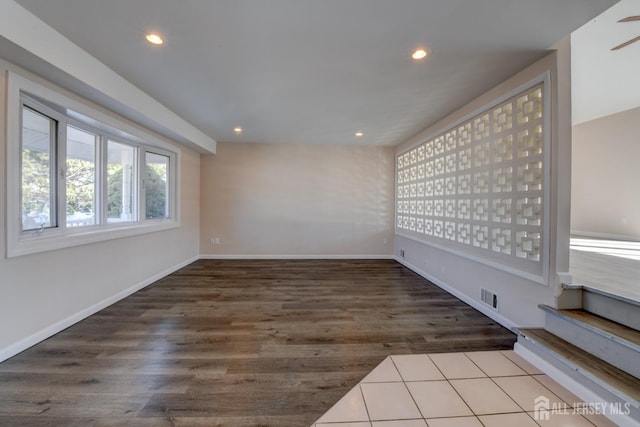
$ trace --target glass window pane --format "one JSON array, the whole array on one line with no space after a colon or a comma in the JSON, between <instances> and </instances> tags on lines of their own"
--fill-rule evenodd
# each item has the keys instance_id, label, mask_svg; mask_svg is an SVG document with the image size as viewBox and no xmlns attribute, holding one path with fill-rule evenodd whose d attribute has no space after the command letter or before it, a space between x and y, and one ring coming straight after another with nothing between
<instances>
[{"instance_id":1,"label":"glass window pane","mask_svg":"<svg viewBox=\"0 0 640 427\"><path fill-rule=\"evenodd\" d=\"M135 221L135 206L133 202L135 193L134 179L135 173L135 154L134 147L109 140L107 147L108 156L107 171L107 222L111 223Z\"/></svg>"},{"instance_id":2,"label":"glass window pane","mask_svg":"<svg viewBox=\"0 0 640 427\"><path fill-rule=\"evenodd\" d=\"M54 146L55 130L55 121L24 106L22 112L22 141L21 188L22 230L31 230L43 227L52 227L55 223L52 210L55 206L54 190L54 179L52 163L52 151Z\"/></svg>"},{"instance_id":3,"label":"glass window pane","mask_svg":"<svg viewBox=\"0 0 640 427\"><path fill-rule=\"evenodd\" d=\"M95 204L96 188L96 135L86 131L67 125L67 147L66 170L66 227L78 227L96 224Z\"/></svg>"},{"instance_id":4,"label":"glass window pane","mask_svg":"<svg viewBox=\"0 0 640 427\"><path fill-rule=\"evenodd\" d=\"M169 216L168 205L168 181L169 159L168 156L147 152L145 158L145 181L146 219L165 218Z\"/></svg>"}]
</instances>

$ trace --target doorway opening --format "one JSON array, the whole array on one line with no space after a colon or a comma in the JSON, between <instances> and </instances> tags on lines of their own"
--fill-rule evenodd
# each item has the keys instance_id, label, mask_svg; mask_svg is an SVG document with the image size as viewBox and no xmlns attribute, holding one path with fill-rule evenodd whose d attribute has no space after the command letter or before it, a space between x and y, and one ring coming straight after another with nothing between
<instances>
[{"instance_id":1,"label":"doorway opening","mask_svg":"<svg viewBox=\"0 0 640 427\"><path fill-rule=\"evenodd\" d=\"M640 0L622 0L611 8L571 34L572 56L572 107L573 115L572 142L571 259L570 266L573 282L635 300L640 300L640 77Z\"/></svg>"}]
</instances>

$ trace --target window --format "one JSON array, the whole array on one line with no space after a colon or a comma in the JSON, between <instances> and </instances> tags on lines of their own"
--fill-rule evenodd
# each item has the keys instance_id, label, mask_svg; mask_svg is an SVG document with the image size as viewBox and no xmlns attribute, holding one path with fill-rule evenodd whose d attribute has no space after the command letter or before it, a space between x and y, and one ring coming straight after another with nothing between
<instances>
[{"instance_id":1,"label":"window","mask_svg":"<svg viewBox=\"0 0 640 427\"><path fill-rule=\"evenodd\" d=\"M165 155L149 152L145 152L145 210L147 219L164 218L168 216L169 178L169 157Z\"/></svg>"},{"instance_id":2,"label":"window","mask_svg":"<svg viewBox=\"0 0 640 427\"><path fill-rule=\"evenodd\" d=\"M9 188L19 188L8 197L8 256L14 256L165 229L177 226L177 155L169 145L139 130L50 90L10 73L8 121Z\"/></svg>"},{"instance_id":3,"label":"window","mask_svg":"<svg viewBox=\"0 0 640 427\"><path fill-rule=\"evenodd\" d=\"M85 130L68 125L66 131L66 165L64 170L66 189L66 227L72 227L88 226L96 224L96 172L96 153L98 136Z\"/></svg>"},{"instance_id":4,"label":"window","mask_svg":"<svg viewBox=\"0 0 640 427\"><path fill-rule=\"evenodd\" d=\"M541 282L546 270L545 198L548 170L547 112L545 108L545 85L543 81L502 99L477 114L446 129L442 132L397 156L396 183L396 231L400 234Z\"/></svg>"},{"instance_id":5,"label":"window","mask_svg":"<svg viewBox=\"0 0 640 427\"><path fill-rule=\"evenodd\" d=\"M107 221L111 223L133 221L135 217L134 202L136 200L135 189L135 177L137 174L135 167L136 163L135 156L136 152L133 146L109 140L107 151Z\"/></svg>"},{"instance_id":6,"label":"window","mask_svg":"<svg viewBox=\"0 0 640 427\"><path fill-rule=\"evenodd\" d=\"M23 105L22 110L22 136L21 159L22 231L41 229L55 226L55 161L55 149L57 121Z\"/></svg>"}]
</instances>

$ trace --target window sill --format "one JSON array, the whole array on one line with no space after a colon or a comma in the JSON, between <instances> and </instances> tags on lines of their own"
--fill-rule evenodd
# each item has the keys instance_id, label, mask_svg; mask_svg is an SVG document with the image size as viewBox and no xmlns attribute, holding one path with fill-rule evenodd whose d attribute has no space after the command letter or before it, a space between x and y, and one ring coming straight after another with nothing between
<instances>
[{"instance_id":1,"label":"window sill","mask_svg":"<svg viewBox=\"0 0 640 427\"><path fill-rule=\"evenodd\" d=\"M98 230L94 229L85 231L76 231L62 235L60 234L45 234L38 236L33 236L23 235L15 242L8 244L7 258L11 258L25 255L38 253L77 246L150 233L179 228L180 225L178 221L168 219L166 220L150 221L145 224L132 224L124 226L118 225L103 228Z\"/></svg>"}]
</instances>

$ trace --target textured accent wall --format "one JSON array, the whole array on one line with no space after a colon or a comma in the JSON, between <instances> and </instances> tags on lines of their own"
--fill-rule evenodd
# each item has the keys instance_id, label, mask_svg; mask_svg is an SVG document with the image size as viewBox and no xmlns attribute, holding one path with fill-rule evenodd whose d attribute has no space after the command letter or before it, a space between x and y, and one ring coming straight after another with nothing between
<instances>
[{"instance_id":1,"label":"textured accent wall","mask_svg":"<svg viewBox=\"0 0 640 427\"><path fill-rule=\"evenodd\" d=\"M398 230L394 240L394 252L399 256L402 263L506 326L540 326L544 324L544 316L537 304L554 305L562 284L569 274L569 217L571 160L570 83L570 45L567 37L557 44L554 51L463 107L397 147L396 154L401 156L424 143L433 140L470 120L472 128L479 117L478 130L482 135L483 113L490 112L489 124L496 119L498 126L494 143L504 136L505 127L499 125L507 119L509 108L501 110L503 103L527 93L542 80L545 86L542 100L544 111L549 115L546 129L542 131L548 144L543 144L541 153L537 142L522 138L523 147L518 147L518 133L532 124L528 136L537 135L536 124L531 122L515 133L511 146L499 143L487 151L479 147L477 155L471 150L471 167L459 170L460 152L457 147L458 163L454 177L471 174L470 193L450 195L452 199L500 199L502 191L496 191L509 183L502 169L511 167L511 192L505 193L512 199L510 216L496 204L495 223L492 218L494 208L490 200L480 220L473 220L473 201L468 213L456 206L455 215L448 220L456 220L455 239L410 235L415 232ZM531 192L531 197L538 197L538 184L545 188L540 213L522 211L525 217L539 218L543 222L540 261L516 256L518 242L513 234L523 226L513 223L518 221L517 205L512 202ZM474 221L480 221L474 225L488 227L486 248L473 246L473 233L469 237L470 244L465 243L466 234L458 233L458 222L470 224L473 232ZM510 252L506 255L494 249L492 227L511 229ZM487 289L499 297L497 311L481 302L482 289ZM518 169L532 171L540 168L524 166L543 159L543 174L519 175ZM517 123L517 104L511 104L511 124ZM520 180L533 183L520 193ZM527 270L528 266L537 268L542 265L542 274ZM538 232L527 227L539 227L533 223L524 227L525 231L533 233ZM522 253L534 252L522 242ZM506 247L502 241L497 241L496 248ZM507 151L512 158L503 165ZM487 179L480 179L483 171L488 171ZM481 147L484 143L481 138L474 144ZM469 216L469 220L459 219L458 215ZM474 184L474 172L480 173ZM456 180L456 191L461 183ZM477 184L478 194L473 192Z\"/></svg>"},{"instance_id":2,"label":"textured accent wall","mask_svg":"<svg viewBox=\"0 0 640 427\"><path fill-rule=\"evenodd\" d=\"M203 156L201 174L201 255L273 256L286 255L302 256L309 255L389 255L393 254L394 148L273 144L219 143L216 156ZM212 244L211 239L218 238L220 244Z\"/></svg>"},{"instance_id":3,"label":"textured accent wall","mask_svg":"<svg viewBox=\"0 0 640 427\"><path fill-rule=\"evenodd\" d=\"M396 229L399 234L448 247L468 254L525 269L529 273L542 275L542 259L544 234L545 122L543 92L543 84L538 84L476 115L397 155L396 179L397 183Z\"/></svg>"}]
</instances>

